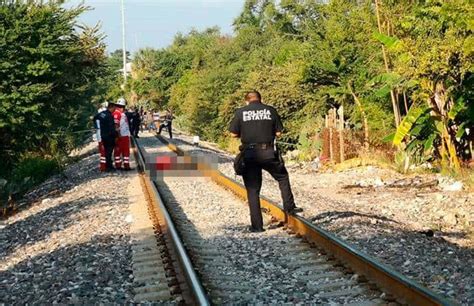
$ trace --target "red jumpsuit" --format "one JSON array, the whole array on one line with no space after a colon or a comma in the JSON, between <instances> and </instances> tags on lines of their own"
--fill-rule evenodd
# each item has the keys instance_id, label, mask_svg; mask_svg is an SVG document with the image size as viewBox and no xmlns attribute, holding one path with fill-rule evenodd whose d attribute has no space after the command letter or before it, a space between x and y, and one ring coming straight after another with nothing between
<instances>
[{"instance_id":1,"label":"red jumpsuit","mask_svg":"<svg viewBox=\"0 0 474 306\"><path fill-rule=\"evenodd\" d=\"M130 131L129 127L128 120L123 110L124 109L116 109L113 114L114 119L115 123L119 126L119 137L114 150L115 166L117 169L122 167L122 156L123 158L123 169L130 169L130 160L129 162L130 154Z\"/></svg>"}]
</instances>

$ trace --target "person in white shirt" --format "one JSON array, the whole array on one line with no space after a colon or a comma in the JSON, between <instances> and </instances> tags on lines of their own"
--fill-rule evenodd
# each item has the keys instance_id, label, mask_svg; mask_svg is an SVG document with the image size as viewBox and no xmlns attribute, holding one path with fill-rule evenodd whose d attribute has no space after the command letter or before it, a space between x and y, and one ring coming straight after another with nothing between
<instances>
[{"instance_id":1,"label":"person in white shirt","mask_svg":"<svg viewBox=\"0 0 474 306\"><path fill-rule=\"evenodd\" d=\"M127 170L131 170L130 165L130 132L129 123L126 115L124 111L125 109L126 102L124 98L120 98L115 104L117 108L113 114L114 120L119 137L117 139L114 151L115 165L115 169ZM123 169L122 166L122 157L123 159Z\"/></svg>"}]
</instances>

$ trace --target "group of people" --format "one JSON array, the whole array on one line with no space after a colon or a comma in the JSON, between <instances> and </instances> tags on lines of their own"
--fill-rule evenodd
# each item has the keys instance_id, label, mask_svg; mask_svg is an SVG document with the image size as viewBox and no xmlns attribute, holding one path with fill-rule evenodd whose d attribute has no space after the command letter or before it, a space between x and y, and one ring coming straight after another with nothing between
<instances>
[{"instance_id":1,"label":"group of people","mask_svg":"<svg viewBox=\"0 0 474 306\"><path fill-rule=\"evenodd\" d=\"M280 153L276 148L275 139L280 136L283 130L283 126L278 113L273 107L262 103L260 92L252 91L246 94L245 99L246 105L236 111L235 115L230 124L229 131L232 137L240 138L242 144L239 148L241 152L236 160L241 161L236 169L243 177L249 203L251 222L250 230L254 232L264 231L263 222L260 206L260 192L262 184L262 170L266 170L278 181L285 211L290 214L295 214L302 211L300 207L296 207L289 180L289 176ZM117 169L130 170L130 136L138 137L141 122L145 122L145 128L157 130L159 135L163 128L167 128L171 139L172 137L172 124L173 116L171 111L161 112L150 111L140 114L137 109L125 113L126 100L121 98L114 103L107 103L106 108L100 111L94 118L94 124L98 132L97 137L99 142L100 160L100 171L112 171ZM112 152L115 159L115 168L112 162Z\"/></svg>"},{"instance_id":2,"label":"group of people","mask_svg":"<svg viewBox=\"0 0 474 306\"><path fill-rule=\"evenodd\" d=\"M126 101L123 97L114 102L105 102L103 106L93 120L97 133L97 140L99 144L100 161L99 168L100 171L131 170L130 165L130 136L138 137L138 135L141 119L138 109L130 110L126 111ZM112 159L112 153L114 157L114 165Z\"/></svg>"},{"instance_id":3,"label":"group of people","mask_svg":"<svg viewBox=\"0 0 474 306\"><path fill-rule=\"evenodd\" d=\"M120 98L115 102L105 102L93 120L97 132L96 136L99 144L100 162L99 167L100 171L130 170L130 135L138 139L140 130L148 129L149 131L153 130L160 134L165 127L168 131L169 137L172 138L172 124L173 116L170 110L160 112L152 111L146 112L137 108L131 109L126 109L126 99Z\"/></svg>"}]
</instances>

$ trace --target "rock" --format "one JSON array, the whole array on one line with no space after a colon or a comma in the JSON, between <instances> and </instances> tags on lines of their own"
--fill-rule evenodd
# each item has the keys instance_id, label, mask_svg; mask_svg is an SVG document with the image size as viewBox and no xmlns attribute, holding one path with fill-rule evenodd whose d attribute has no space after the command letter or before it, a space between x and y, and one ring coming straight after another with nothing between
<instances>
[{"instance_id":1,"label":"rock","mask_svg":"<svg viewBox=\"0 0 474 306\"><path fill-rule=\"evenodd\" d=\"M373 186L377 187L381 187L385 185L384 184L383 182L380 178L376 178L374 181Z\"/></svg>"},{"instance_id":2,"label":"rock","mask_svg":"<svg viewBox=\"0 0 474 306\"><path fill-rule=\"evenodd\" d=\"M294 150L292 151L288 151L285 156L285 159L292 160L293 160L297 159L300 154L300 151L298 150Z\"/></svg>"},{"instance_id":3,"label":"rock","mask_svg":"<svg viewBox=\"0 0 474 306\"><path fill-rule=\"evenodd\" d=\"M452 226L456 225L458 222L458 218L456 214L452 213L445 213L442 218L445 223Z\"/></svg>"},{"instance_id":4,"label":"rock","mask_svg":"<svg viewBox=\"0 0 474 306\"><path fill-rule=\"evenodd\" d=\"M130 214L128 214L125 218L125 222L130 223L134 222L133 221L133 216Z\"/></svg>"},{"instance_id":5,"label":"rock","mask_svg":"<svg viewBox=\"0 0 474 306\"><path fill-rule=\"evenodd\" d=\"M461 191L463 188L463 183L459 181L457 181L450 184L441 185L442 190L445 191Z\"/></svg>"}]
</instances>

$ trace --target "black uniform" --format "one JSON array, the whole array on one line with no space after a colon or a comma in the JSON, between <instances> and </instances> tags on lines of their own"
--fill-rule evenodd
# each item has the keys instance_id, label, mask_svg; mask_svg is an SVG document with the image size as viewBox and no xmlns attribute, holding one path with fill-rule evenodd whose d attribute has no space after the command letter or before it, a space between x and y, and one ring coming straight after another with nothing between
<instances>
[{"instance_id":1,"label":"black uniform","mask_svg":"<svg viewBox=\"0 0 474 306\"><path fill-rule=\"evenodd\" d=\"M132 134L134 137L138 137L139 129L140 129L141 119L140 115L137 110L132 113L132 130L133 128Z\"/></svg>"},{"instance_id":2,"label":"black uniform","mask_svg":"<svg viewBox=\"0 0 474 306\"><path fill-rule=\"evenodd\" d=\"M262 229L263 223L260 207L260 198L259 198L262 182L262 168L270 173L274 179L278 181L285 211L292 211L295 207L294 200L290 185L288 173L282 161L274 148L275 133L283 131L283 126L277 112L273 107L257 102L251 102L246 106L237 110L235 116L230 125L229 131L238 135L241 139L242 145L240 149L243 155L245 163L245 168L243 172L243 178L247 192L250 210L252 227L255 229Z\"/></svg>"},{"instance_id":3,"label":"black uniform","mask_svg":"<svg viewBox=\"0 0 474 306\"><path fill-rule=\"evenodd\" d=\"M117 134L115 127L114 119L112 113L108 110L104 110L96 115L94 118L94 124L98 119L100 123L100 133L103 145L105 150L106 160L106 166L108 170L113 169L112 158L112 153L114 149L115 145L115 141Z\"/></svg>"},{"instance_id":4,"label":"black uniform","mask_svg":"<svg viewBox=\"0 0 474 306\"><path fill-rule=\"evenodd\" d=\"M165 116L164 121L160 126L159 129L158 134L162 134L161 133L162 130L165 126L168 130L170 140L172 137L172 124L173 116L170 114L169 114Z\"/></svg>"}]
</instances>

